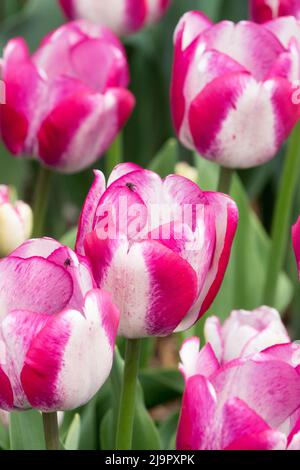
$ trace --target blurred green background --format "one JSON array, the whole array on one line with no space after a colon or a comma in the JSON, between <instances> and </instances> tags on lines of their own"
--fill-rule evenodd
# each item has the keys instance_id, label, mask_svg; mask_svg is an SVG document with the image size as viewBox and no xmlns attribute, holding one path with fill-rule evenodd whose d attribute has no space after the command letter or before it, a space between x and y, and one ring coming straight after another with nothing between
<instances>
[{"instance_id":1,"label":"blurred green background","mask_svg":"<svg viewBox=\"0 0 300 470\"><path fill-rule=\"evenodd\" d=\"M124 132L124 159L156 170L163 176L174 171L176 161L185 160L197 167L199 172L199 183L202 188L210 190L216 189L219 169L216 165L209 163L181 147L174 138L169 105L169 91L172 57L172 38L175 27L181 15L186 11L193 9L201 9L216 22L222 19L239 20L248 18L248 0L173 0L169 12L159 24L134 36L124 39L131 68L131 88L137 100L137 106ZM285 153L284 147L275 159L267 165L239 173L235 178L231 194L238 203L240 214L240 223L229 266L221 291L208 314L214 313L224 319L233 308L253 309L263 302L262 293L266 272L266 263L270 245L269 234L274 206ZM33 51L44 35L62 23L64 19L55 0L0 0L0 49L4 47L7 40L15 36L24 36ZM67 233L76 225L80 210L92 180L91 170L72 176L54 175L49 214L47 221L47 234L72 244L75 232ZM276 306L280 311L293 339L300 339L300 289L292 249L290 245L278 289ZM101 425L102 448L109 447L107 428L112 425L113 417L107 413L110 390L106 387L81 414L80 448L99 448L98 430ZM157 369L145 368L141 376L147 408L158 407L180 395L182 387L178 374L171 370L161 372ZM32 202L37 164L31 161L13 158L0 145L0 183L16 185L20 197ZM161 444L164 448L172 447L178 412L177 407L173 414L169 412L167 420L162 419L159 428ZM149 446L156 445L157 431L149 420ZM293 221L300 213L300 183L293 211ZM140 399L138 407L138 422L149 419ZM145 347L143 365L147 366L147 359L154 346L150 340ZM203 320L191 331L201 336ZM66 430L73 417L70 413L64 425ZM138 448L139 426L137 422L135 442ZM104 169L104 158L97 163L98 168ZM75 421L73 433L77 430Z\"/></svg>"}]
</instances>

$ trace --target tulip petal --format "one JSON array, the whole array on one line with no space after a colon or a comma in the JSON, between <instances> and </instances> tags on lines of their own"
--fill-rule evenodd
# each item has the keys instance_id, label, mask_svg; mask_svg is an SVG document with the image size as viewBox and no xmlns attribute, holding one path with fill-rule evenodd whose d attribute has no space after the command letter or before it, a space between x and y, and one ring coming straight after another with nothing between
<instances>
[{"instance_id":1,"label":"tulip petal","mask_svg":"<svg viewBox=\"0 0 300 470\"><path fill-rule=\"evenodd\" d=\"M13 391L8 377L5 373L1 367L0 368L0 405L1 409L7 410L11 410L13 406Z\"/></svg>"},{"instance_id":2,"label":"tulip petal","mask_svg":"<svg viewBox=\"0 0 300 470\"><path fill-rule=\"evenodd\" d=\"M40 95L44 90L44 81L40 75L39 72L31 61L26 43L23 39L14 39L9 42L4 51L2 79L6 82L6 103L0 106L0 127L2 138L10 151L14 154L18 154L24 151L29 131L29 127L32 121Z\"/></svg>"},{"instance_id":3,"label":"tulip petal","mask_svg":"<svg viewBox=\"0 0 300 470\"><path fill-rule=\"evenodd\" d=\"M273 64L279 55L285 51L284 47L272 33L266 29L249 21L243 21L236 24L229 21L223 21L208 29L202 34L201 38L205 45L206 49L214 49L222 53L227 55L240 64L258 80L264 80ZM264 51L263 55L261 54L262 46Z\"/></svg>"},{"instance_id":4,"label":"tulip petal","mask_svg":"<svg viewBox=\"0 0 300 470\"><path fill-rule=\"evenodd\" d=\"M1 276L0 281L1 309L1 316L2 320L11 310L27 310L42 313L53 314L65 308L71 298L73 291L73 285L71 277L65 269L39 257L34 257L27 259L10 257L3 259L0 263ZM43 293L42 297L40 294L41 290Z\"/></svg>"},{"instance_id":5,"label":"tulip petal","mask_svg":"<svg viewBox=\"0 0 300 470\"><path fill-rule=\"evenodd\" d=\"M300 27L299 22L296 18L292 16L279 18L273 21L268 22L263 26L274 34L278 39L284 46L285 48L289 48L288 47L292 38L295 38L299 43L300 39Z\"/></svg>"},{"instance_id":6,"label":"tulip petal","mask_svg":"<svg viewBox=\"0 0 300 470\"><path fill-rule=\"evenodd\" d=\"M217 393L219 407L226 403L229 399L235 397L242 400L265 421L271 427L276 429L283 423L294 413L299 406L300 382L300 377L298 372L288 364L276 359L268 358L262 354L257 354L254 359L245 361L241 360L237 360L229 362L210 379Z\"/></svg>"},{"instance_id":7,"label":"tulip petal","mask_svg":"<svg viewBox=\"0 0 300 470\"><path fill-rule=\"evenodd\" d=\"M118 311L113 305L109 295L98 290L94 290L87 295L85 305L85 317L76 311L68 310L52 317L45 327L34 339L27 354L21 374L21 382L28 400L32 406L44 411L74 408L89 401L108 377L113 361L114 342L117 331L119 319ZM82 371L84 371L84 380L82 380ZM48 345L46 350L44 344Z\"/></svg>"},{"instance_id":8,"label":"tulip petal","mask_svg":"<svg viewBox=\"0 0 300 470\"><path fill-rule=\"evenodd\" d=\"M135 171L139 171L143 169L138 165L134 163L130 162L125 162L127 163L122 163L117 165L112 171L108 179L107 185L108 187L117 180L126 175Z\"/></svg>"},{"instance_id":9,"label":"tulip petal","mask_svg":"<svg viewBox=\"0 0 300 470\"><path fill-rule=\"evenodd\" d=\"M198 375L192 377L187 381L182 403L182 407L177 436L177 450L194 450L209 449L209 431L212 425L216 408L216 396L213 388L209 381L202 376Z\"/></svg>"},{"instance_id":10,"label":"tulip petal","mask_svg":"<svg viewBox=\"0 0 300 470\"><path fill-rule=\"evenodd\" d=\"M231 249L237 226L238 218L238 210L233 200L228 196L218 193L211 193L207 192L205 195L215 217L215 228L216 238L214 254L209 271L207 275L202 289L195 303L188 314L180 325L180 329L185 329L193 325L198 318L206 312L212 303L220 288L229 260Z\"/></svg>"},{"instance_id":11,"label":"tulip petal","mask_svg":"<svg viewBox=\"0 0 300 470\"><path fill-rule=\"evenodd\" d=\"M51 238L43 237L45 238L29 240L25 242L10 255L13 257L18 258L22 258L24 259L34 257L40 257L47 258L56 250L61 247L61 244L55 240Z\"/></svg>"},{"instance_id":12,"label":"tulip petal","mask_svg":"<svg viewBox=\"0 0 300 470\"><path fill-rule=\"evenodd\" d=\"M217 371L219 367L219 363L212 348L208 342L199 352L200 345L200 341L197 337L193 337L185 340L180 350L180 354L181 362L179 369L183 375L186 380L195 375L201 375L208 378Z\"/></svg>"},{"instance_id":13,"label":"tulip petal","mask_svg":"<svg viewBox=\"0 0 300 470\"><path fill-rule=\"evenodd\" d=\"M25 357L35 336L42 330L47 323L50 317L47 313L42 313L38 314L33 312L22 310L14 310L7 315L2 322L1 327L1 335L5 351L5 364L2 366L10 380L14 398L11 408L23 409L30 408L30 406L22 388L20 380L20 374L24 363Z\"/></svg>"},{"instance_id":14,"label":"tulip petal","mask_svg":"<svg viewBox=\"0 0 300 470\"><path fill-rule=\"evenodd\" d=\"M163 336L170 334L177 326L193 302L197 292L197 277L195 272L189 264L178 255L156 241L146 241L130 244L125 240L101 240L94 231L86 238L85 251L92 264L95 280L100 287L112 293L114 301L121 311L121 320L119 334L132 338L141 337L150 335Z\"/></svg>"},{"instance_id":15,"label":"tulip petal","mask_svg":"<svg viewBox=\"0 0 300 470\"><path fill-rule=\"evenodd\" d=\"M256 82L250 75L238 73L215 79L201 91L192 103L189 115L189 121L194 142L199 152L209 158L216 159L225 166L232 167L245 168L261 164L271 159L278 148L294 126L299 116L299 105L293 102L292 96L295 91L290 83L286 79L278 78L261 83ZM255 142L255 149L252 148Z\"/></svg>"},{"instance_id":16,"label":"tulip petal","mask_svg":"<svg viewBox=\"0 0 300 470\"><path fill-rule=\"evenodd\" d=\"M300 278L300 216L297 222L293 227L292 231L292 235L293 245L297 263L299 275Z\"/></svg>"},{"instance_id":17,"label":"tulip petal","mask_svg":"<svg viewBox=\"0 0 300 470\"><path fill-rule=\"evenodd\" d=\"M93 227L93 220L95 216L99 200L103 194L106 186L104 174L96 169L94 172L94 180L87 197L84 203L81 213L78 229L76 243L76 252L80 254L80 255L84 255L84 242L86 235L92 231Z\"/></svg>"},{"instance_id":18,"label":"tulip petal","mask_svg":"<svg viewBox=\"0 0 300 470\"><path fill-rule=\"evenodd\" d=\"M199 11L191 11L184 14L180 20L175 31L174 38L174 42L175 46L179 45L180 50L182 51L188 48L192 43L200 34L213 25L212 21L204 14Z\"/></svg>"},{"instance_id":19,"label":"tulip petal","mask_svg":"<svg viewBox=\"0 0 300 470\"><path fill-rule=\"evenodd\" d=\"M241 400L237 398L233 398L226 403L223 410L222 421L223 422L221 440L222 438L221 448L227 450L285 450L286 446L286 438L284 434L270 429L266 422L251 409Z\"/></svg>"},{"instance_id":20,"label":"tulip petal","mask_svg":"<svg viewBox=\"0 0 300 470\"><path fill-rule=\"evenodd\" d=\"M129 72L125 52L122 54L120 53L121 45L117 48L114 44L109 44L101 40L92 38L93 39L85 39L73 46L70 52L70 59L76 77L92 89L99 92L104 92L110 87L127 87L129 83ZM96 63L101 56L101 67L96 67L91 69L91 63Z\"/></svg>"},{"instance_id":21,"label":"tulip petal","mask_svg":"<svg viewBox=\"0 0 300 470\"><path fill-rule=\"evenodd\" d=\"M128 118L132 110L134 103L131 93L123 89L113 89L102 95L87 93L76 94L59 103L46 118L42 124L38 135L40 156L46 165L53 166L65 172L72 172L79 171L95 162L111 144L117 134Z\"/></svg>"}]
</instances>

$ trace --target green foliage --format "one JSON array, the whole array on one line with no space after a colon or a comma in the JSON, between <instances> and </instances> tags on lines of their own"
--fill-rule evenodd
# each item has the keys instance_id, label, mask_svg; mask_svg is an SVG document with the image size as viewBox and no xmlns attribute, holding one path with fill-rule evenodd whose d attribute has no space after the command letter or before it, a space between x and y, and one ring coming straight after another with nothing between
<instances>
[{"instance_id":1,"label":"green foliage","mask_svg":"<svg viewBox=\"0 0 300 470\"><path fill-rule=\"evenodd\" d=\"M41 413L35 410L29 410L31 411L19 412L14 412L10 414L10 423L9 427L10 443L10 450L45 450L45 444L43 430L42 417Z\"/></svg>"}]
</instances>

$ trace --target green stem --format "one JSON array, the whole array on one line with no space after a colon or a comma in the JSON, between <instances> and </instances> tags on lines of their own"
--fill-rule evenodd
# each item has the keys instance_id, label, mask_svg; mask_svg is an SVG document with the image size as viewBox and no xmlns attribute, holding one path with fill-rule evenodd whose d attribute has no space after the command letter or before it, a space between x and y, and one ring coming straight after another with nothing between
<instances>
[{"instance_id":1,"label":"green stem","mask_svg":"<svg viewBox=\"0 0 300 470\"><path fill-rule=\"evenodd\" d=\"M43 413L43 421L44 431L46 446L47 450L59 450L60 445L59 442L59 432L57 415L56 411L52 413Z\"/></svg>"},{"instance_id":2,"label":"green stem","mask_svg":"<svg viewBox=\"0 0 300 470\"><path fill-rule=\"evenodd\" d=\"M131 450L132 446L133 427L135 414L135 408L137 383L140 355L140 347L141 341L138 339L132 340L128 338L126 346L125 363L123 380L120 403L116 441L116 450Z\"/></svg>"},{"instance_id":3,"label":"green stem","mask_svg":"<svg viewBox=\"0 0 300 470\"><path fill-rule=\"evenodd\" d=\"M229 168L221 167L220 170L219 178L218 187L217 191L226 194L230 194L231 185L234 172L235 171Z\"/></svg>"},{"instance_id":4,"label":"green stem","mask_svg":"<svg viewBox=\"0 0 300 470\"><path fill-rule=\"evenodd\" d=\"M290 140L284 162L284 167L278 192L272 224L271 246L267 268L263 302L267 305L274 306L276 296L278 280L280 272L283 266L287 248L290 236L292 209L295 193L300 171L300 124L298 124L294 130Z\"/></svg>"},{"instance_id":5,"label":"green stem","mask_svg":"<svg viewBox=\"0 0 300 470\"><path fill-rule=\"evenodd\" d=\"M109 149L106 154L105 161L105 168L106 176L109 177L109 176L116 165L122 163L123 159L123 148L122 133L120 133L116 138L112 145Z\"/></svg>"},{"instance_id":6,"label":"green stem","mask_svg":"<svg viewBox=\"0 0 300 470\"><path fill-rule=\"evenodd\" d=\"M44 235L44 225L47 209L49 198L51 178L51 171L45 167L41 166L38 174L35 192L34 199L33 207L34 219L33 238L38 238Z\"/></svg>"}]
</instances>

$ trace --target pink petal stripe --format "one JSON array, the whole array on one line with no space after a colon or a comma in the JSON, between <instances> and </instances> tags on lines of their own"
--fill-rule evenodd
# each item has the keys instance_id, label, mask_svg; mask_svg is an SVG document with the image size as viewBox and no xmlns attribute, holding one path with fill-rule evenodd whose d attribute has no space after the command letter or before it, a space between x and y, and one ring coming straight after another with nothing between
<instances>
[{"instance_id":1,"label":"pink petal stripe","mask_svg":"<svg viewBox=\"0 0 300 470\"><path fill-rule=\"evenodd\" d=\"M296 223L293 227L292 231L292 235L293 245L297 263L299 275L300 278L300 216Z\"/></svg>"},{"instance_id":2,"label":"pink petal stripe","mask_svg":"<svg viewBox=\"0 0 300 470\"><path fill-rule=\"evenodd\" d=\"M93 228L93 224L99 200L103 194L106 186L104 174L98 170L94 170L94 180L87 197L85 201L81 212L77 235L76 244L76 252L83 256L85 252L84 249L84 242L87 235Z\"/></svg>"}]
</instances>

